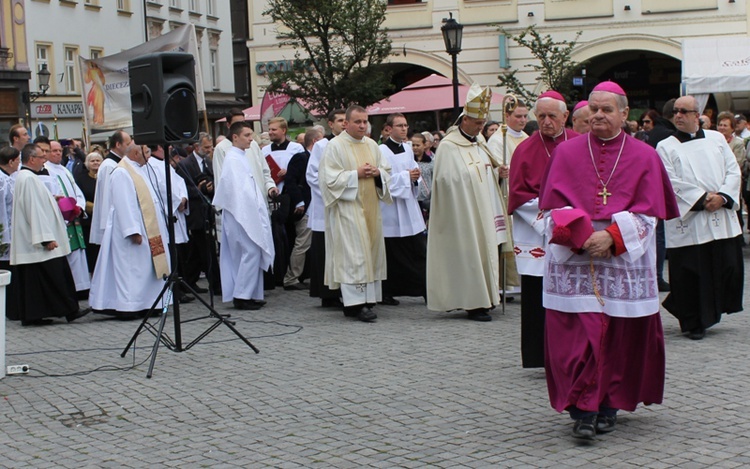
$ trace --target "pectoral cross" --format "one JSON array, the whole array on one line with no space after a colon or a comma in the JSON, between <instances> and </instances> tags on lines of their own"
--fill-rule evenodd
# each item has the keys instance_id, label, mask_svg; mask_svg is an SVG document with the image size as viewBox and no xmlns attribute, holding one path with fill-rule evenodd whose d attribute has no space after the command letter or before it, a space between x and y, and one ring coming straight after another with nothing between
<instances>
[{"instance_id":1,"label":"pectoral cross","mask_svg":"<svg viewBox=\"0 0 750 469\"><path fill-rule=\"evenodd\" d=\"M719 217L717 213L715 211L712 215L712 222L713 222L715 227L718 227L719 225Z\"/></svg>"},{"instance_id":2,"label":"pectoral cross","mask_svg":"<svg viewBox=\"0 0 750 469\"><path fill-rule=\"evenodd\" d=\"M608 192L606 186L604 186L602 191L597 194L598 195L602 197L603 201L603 205L607 205L607 198L612 195L612 194Z\"/></svg>"}]
</instances>

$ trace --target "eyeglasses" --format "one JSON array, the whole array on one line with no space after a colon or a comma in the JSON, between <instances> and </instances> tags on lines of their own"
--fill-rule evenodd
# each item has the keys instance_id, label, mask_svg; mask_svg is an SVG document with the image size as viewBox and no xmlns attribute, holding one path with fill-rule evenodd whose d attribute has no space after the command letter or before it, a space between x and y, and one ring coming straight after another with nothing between
<instances>
[{"instance_id":1,"label":"eyeglasses","mask_svg":"<svg viewBox=\"0 0 750 469\"><path fill-rule=\"evenodd\" d=\"M695 110L691 110L680 108L674 108L673 110L674 114L682 114L687 115L691 113L697 113L699 112Z\"/></svg>"},{"instance_id":2,"label":"eyeglasses","mask_svg":"<svg viewBox=\"0 0 750 469\"><path fill-rule=\"evenodd\" d=\"M395 124L397 125L393 125L393 127L406 128L410 127L409 126L408 124Z\"/></svg>"},{"instance_id":3,"label":"eyeglasses","mask_svg":"<svg viewBox=\"0 0 750 469\"><path fill-rule=\"evenodd\" d=\"M645 124L648 123L652 123L652 121L650 120L643 120L644 125Z\"/></svg>"}]
</instances>

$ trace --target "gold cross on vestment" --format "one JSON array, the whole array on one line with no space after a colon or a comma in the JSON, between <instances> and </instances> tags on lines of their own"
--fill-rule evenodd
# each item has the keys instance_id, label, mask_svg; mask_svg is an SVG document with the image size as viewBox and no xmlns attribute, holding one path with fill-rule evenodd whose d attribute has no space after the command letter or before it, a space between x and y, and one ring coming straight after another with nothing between
<instances>
[{"instance_id":1,"label":"gold cross on vestment","mask_svg":"<svg viewBox=\"0 0 750 469\"><path fill-rule=\"evenodd\" d=\"M473 159L475 158L473 156L470 152L469 155L472 161L467 165L472 166L474 166L477 172L479 178L481 183L483 181L481 173L479 169L479 165L482 163Z\"/></svg>"},{"instance_id":2,"label":"gold cross on vestment","mask_svg":"<svg viewBox=\"0 0 750 469\"><path fill-rule=\"evenodd\" d=\"M607 198L612 195L612 194L608 192L606 186L604 186L603 190L596 195L598 195L602 197L603 201L603 205L607 205Z\"/></svg>"}]
</instances>

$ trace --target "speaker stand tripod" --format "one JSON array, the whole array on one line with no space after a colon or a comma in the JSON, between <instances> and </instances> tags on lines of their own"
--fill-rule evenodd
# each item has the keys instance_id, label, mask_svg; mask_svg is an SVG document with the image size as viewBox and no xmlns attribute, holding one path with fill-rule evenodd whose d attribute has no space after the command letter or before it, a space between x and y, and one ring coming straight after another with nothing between
<instances>
[{"instance_id":1,"label":"speaker stand tripod","mask_svg":"<svg viewBox=\"0 0 750 469\"><path fill-rule=\"evenodd\" d=\"M164 159L166 184L167 222L169 240L168 244L170 256L170 274L165 280L165 284L154 302L121 354L123 358L142 331L146 330L155 337L150 363L146 377L151 379L160 343L174 352L187 351L221 325L225 325L239 338L257 354L259 350L234 327L235 323L229 320L231 316L227 314L220 314L177 275L177 257L175 241L172 194L170 157L166 150L166 145L162 145L165 153ZM184 321L180 320L180 305L181 287L190 292L204 305L209 313L205 316ZM215 319L214 323L189 343L183 346L181 324L196 321L204 319ZM174 341L164 331L168 316L170 297L173 301ZM162 299L166 300L159 314L160 319L157 326L149 323L149 318L160 310L156 309Z\"/></svg>"}]
</instances>

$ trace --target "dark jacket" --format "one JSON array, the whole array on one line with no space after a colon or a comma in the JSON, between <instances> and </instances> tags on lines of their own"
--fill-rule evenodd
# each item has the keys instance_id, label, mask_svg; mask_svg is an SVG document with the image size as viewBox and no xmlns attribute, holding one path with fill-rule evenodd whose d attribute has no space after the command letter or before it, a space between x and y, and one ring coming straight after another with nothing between
<instances>
[{"instance_id":1,"label":"dark jacket","mask_svg":"<svg viewBox=\"0 0 750 469\"><path fill-rule=\"evenodd\" d=\"M204 188L200 191L198 187L203 180L213 183L213 174L212 163L210 159L204 158L206 165L206 171L204 174L193 153L180 161L177 166L177 172L185 179L188 192L188 200L190 209L190 213L186 216L187 225L188 229L193 230L202 229L207 216L209 205L206 199L210 201L213 197L213 190L209 191Z\"/></svg>"},{"instance_id":2,"label":"dark jacket","mask_svg":"<svg viewBox=\"0 0 750 469\"><path fill-rule=\"evenodd\" d=\"M657 117L654 123L654 128L647 133L648 138L644 141L655 149L659 142L667 138L675 133L676 127L668 120L662 117Z\"/></svg>"},{"instance_id":3,"label":"dark jacket","mask_svg":"<svg viewBox=\"0 0 750 469\"><path fill-rule=\"evenodd\" d=\"M295 207L302 201L305 206L305 214L309 207L311 199L311 191L306 179L306 171L310 154L306 150L292 156L287 167L287 173L284 179L285 182L283 192L289 195L290 199L291 211L293 212Z\"/></svg>"}]
</instances>

